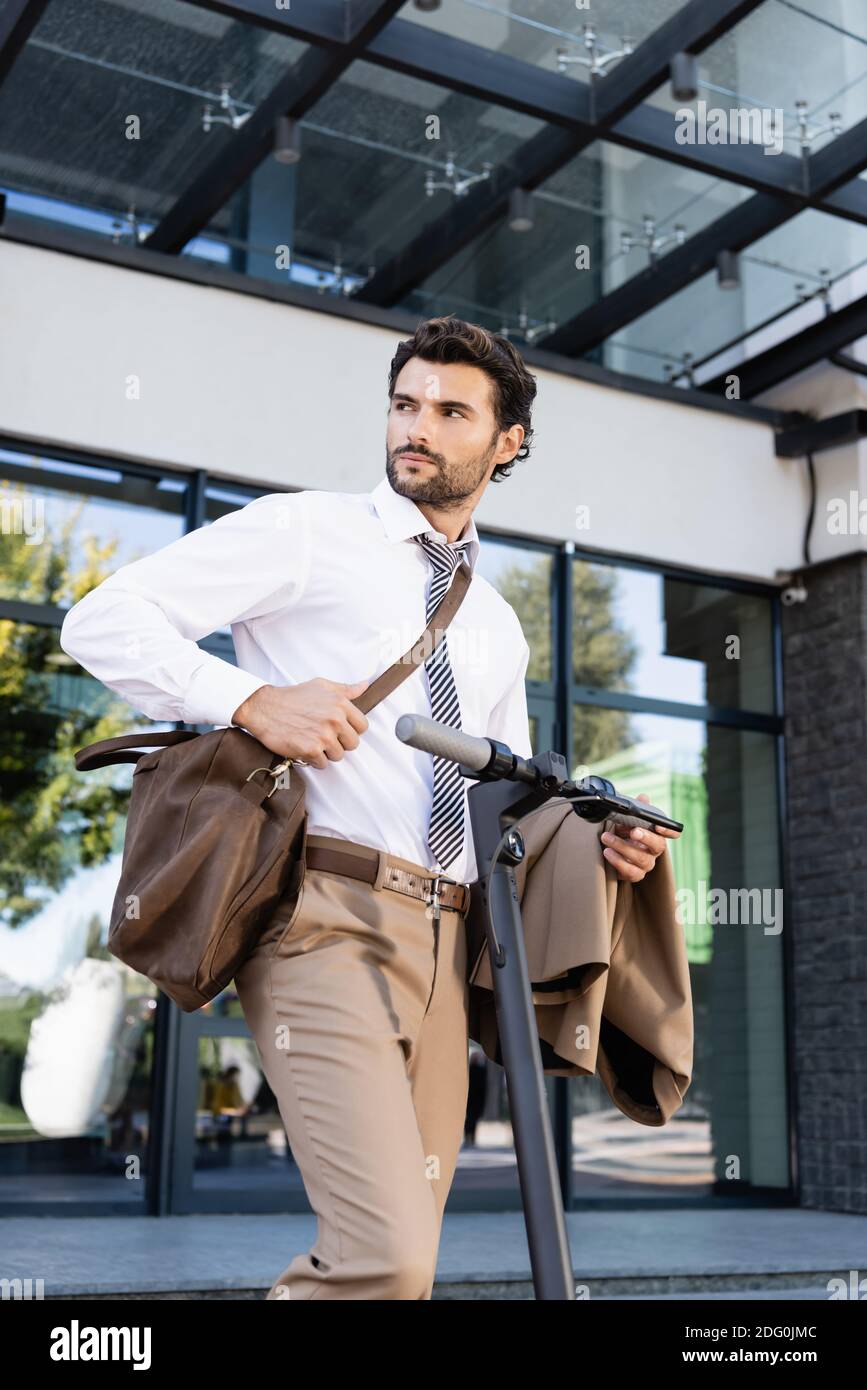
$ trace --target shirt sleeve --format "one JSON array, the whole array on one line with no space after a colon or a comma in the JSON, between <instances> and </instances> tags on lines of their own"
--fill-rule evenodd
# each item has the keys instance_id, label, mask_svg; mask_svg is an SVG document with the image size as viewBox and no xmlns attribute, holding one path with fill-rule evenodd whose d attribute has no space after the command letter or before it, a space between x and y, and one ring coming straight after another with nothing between
<instances>
[{"instance_id":1,"label":"shirt sleeve","mask_svg":"<svg viewBox=\"0 0 867 1390\"><path fill-rule=\"evenodd\" d=\"M529 646L521 633L522 646L516 672L507 691L496 705L491 713L486 732L487 736L505 743L516 754L528 758L533 756L530 734L525 682L530 654Z\"/></svg>"},{"instance_id":2,"label":"shirt sleeve","mask_svg":"<svg viewBox=\"0 0 867 1390\"><path fill-rule=\"evenodd\" d=\"M149 555L125 565L82 598L66 614L60 633L60 646L95 678L153 720L229 726L237 707L267 681L201 649L196 642L224 626L253 619L296 603L306 586L312 548L305 494L269 494L261 497Z\"/></svg>"}]
</instances>

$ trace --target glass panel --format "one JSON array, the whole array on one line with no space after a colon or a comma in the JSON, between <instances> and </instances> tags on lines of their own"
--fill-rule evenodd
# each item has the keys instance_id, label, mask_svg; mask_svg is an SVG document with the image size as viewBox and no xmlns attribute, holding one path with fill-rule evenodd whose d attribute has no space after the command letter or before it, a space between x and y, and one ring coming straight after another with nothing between
<instances>
[{"instance_id":1,"label":"glass panel","mask_svg":"<svg viewBox=\"0 0 867 1390\"><path fill-rule=\"evenodd\" d=\"M653 715L642 715L575 705L573 715L576 756L594 773L611 779L619 791L636 798L641 792L686 825L683 834L669 846L690 967L695 1026L694 1076L682 1107L665 1127L651 1128L637 1124L616 1108L598 1078L572 1081L573 1147L576 1196L599 1193L692 1196L715 1190L728 1193L750 1185L786 1188L789 1182L786 1097L782 930L783 926L775 768L775 741L771 736Z\"/></svg>"},{"instance_id":2,"label":"glass panel","mask_svg":"<svg viewBox=\"0 0 867 1390\"><path fill-rule=\"evenodd\" d=\"M185 529L186 484L181 480L125 477L120 471L74 464L0 447L0 596L66 608L119 567L178 538Z\"/></svg>"},{"instance_id":3,"label":"glass panel","mask_svg":"<svg viewBox=\"0 0 867 1390\"><path fill-rule=\"evenodd\" d=\"M478 573L492 584L516 612L531 650L526 680L534 681L552 681L552 611L553 555L483 538L476 567Z\"/></svg>"},{"instance_id":4,"label":"glass panel","mask_svg":"<svg viewBox=\"0 0 867 1390\"><path fill-rule=\"evenodd\" d=\"M195 1120L194 1190L201 1192L250 1191L273 1193L275 1210L284 1198L290 1210L309 1210L304 1184L273 1093L261 1069L257 1047L250 1036L204 1036L198 1040L198 1095ZM480 1192L518 1192L518 1180L503 1069L489 1062L476 1043L470 1042L470 1085L464 1138L451 1193L476 1194ZM233 987L228 988L201 1013L234 1018L243 1016Z\"/></svg>"},{"instance_id":5,"label":"glass panel","mask_svg":"<svg viewBox=\"0 0 867 1390\"><path fill-rule=\"evenodd\" d=\"M0 709L0 1201L16 1204L48 1201L101 1203L107 1209L140 1209L148 1165L155 991L148 980L128 969L106 950L109 920L120 869L130 777L128 765L76 774L72 754L86 744L136 728L130 708L79 669L59 647L56 629L2 620L0 626L4 681ZM61 553L56 558L62 572L67 562Z\"/></svg>"},{"instance_id":6,"label":"glass panel","mask_svg":"<svg viewBox=\"0 0 867 1390\"><path fill-rule=\"evenodd\" d=\"M808 209L758 241L740 255L740 287L722 290L715 272L707 274L628 325L604 343L604 362L610 368L683 384L701 382L813 324L823 317L825 296L835 310L864 294L867 259L867 227Z\"/></svg>"},{"instance_id":7,"label":"glass panel","mask_svg":"<svg viewBox=\"0 0 867 1390\"><path fill-rule=\"evenodd\" d=\"M648 242L653 242L657 259L676 246L679 226L688 238L751 195L747 190L684 167L597 141L534 190L530 204L534 225L523 233L511 230L506 216L432 274L403 301L406 308L427 314L454 311L519 340L541 343L549 332L648 267ZM624 237L633 239L627 248Z\"/></svg>"},{"instance_id":8,"label":"glass panel","mask_svg":"<svg viewBox=\"0 0 867 1390\"><path fill-rule=\"evenodd\" d=\"M262 1072L255 1043L250 1037L204 1037L198 1040L198 1096L196 1109L193 1188L199 1191L234 1188L241 1192L267 1187L277 1194L297 1194L299 1209L308 1209L301 1176L290 1149L274 1096ZM219 1012L226 1017L236 1017L240 1009L232 989L223 992Z\"/></svg>"},{"instance_id":9,"label":"glass panel","mask_svg":"<svg viewBox=\"0 0 867 1390\"><path fill-rule=\"evenodd\" d=\"M442 4L429 12L422 12L411 2L400 11L401 18L548 69L557 70L557 49L561 47L569 53L586 57L583 26L592 20L598 37L597 48L603 71L611 70L614 54L622 50L622 39L631 39L634 47L683 6L682 0L605 0L604 13L596 14L597 6L583 8L558 0L442 0ZM588 68L582 64L570 64L567 71L582 80L588 80Z\"/></svg>"},{"instance_id":10,"label":"glass panel","mask_svg":"<svg viewBox=\"0 0 867 1390\"><path fill-rule=\"evenodd\" d=\"M125 0L52 0L17 60L0 93L0 183L9 189L66 203L65 220L104 234L135 240L129 209L133 208L140 232L146 232L193 180L234 139L232 127L217 122L206 132L202 118L207 104L220 117L221 85L226 82L238 117L248 115L306 49L302 43L178 0L152 0L145 6ZM58 204L20 203L21 210L53 217L64 214Z\"/></svg>"},{"instance_id":11,"label":"glass panel","mask_svg":"<svg viewBox=\"0 0 867 1390\"><path fill-rule=\"evenodd\" d=\"M642 570L597 564L575 559L573 586L573 679L578 685L686 703L748 709L763 713L774 712L774 682L770 601L764 597L670 578Z\"/></svg>"},{"instance_id":12,"label":"glass panel","mask_svg":"<svg viewBox=\"0 0 867 1390\"><path fill-rule=\"evenodd\" d=\"M497 167L521 144L542 128L541 122L357 60L301 121L301 160L289 167L267 158L229 205L230 235L242 252L232 261L235 269L285 283L289 280L348 295L448 208L454 195L442 189L426 196L426 177L443 180L449 151L454 152L458 180L482 175L485 162ZM225 225L223 213L216 223L218 231Z\"/></svg>"},{"instance_id":13,"label":"glass panel","mask_svg":"<svg viewBox=\"0 0 867 1390\"><path fill-rule=\"evenodd\" d=\"M844 131L867 116L867 85L863 82L867 58L867 28L862 0L767 0L699 55L699 98L706 103L707 112L745 107L776 115L782 141L775 137L768 144L796 157L802 146L797 101L805 101L810 151L816 151L835 137L828 127L836 112ZM668 83L652 97L652 104L672 110L682 109L685 103L672 100Z\"/></svg>"}]
</instances>

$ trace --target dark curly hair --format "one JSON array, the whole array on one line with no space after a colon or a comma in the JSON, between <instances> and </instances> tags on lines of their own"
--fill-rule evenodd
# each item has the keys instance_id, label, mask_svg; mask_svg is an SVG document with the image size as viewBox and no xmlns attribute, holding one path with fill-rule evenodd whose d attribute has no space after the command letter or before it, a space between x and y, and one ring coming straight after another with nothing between
<instances>
[{"instance_id":1,"label":"dark curly hair","mask_svg":"<svg viewBox=\"0 0 867 1390\"><path fill-rule=\"evenodd\" d=\"M528 458L532 434L531 411L537 388L536 379L527 369L520 355L508 338L448 314L422 322L412 337L400 343L390 365L388 395L392 398L399 373L410 358L418 357L426 361L445 363L463 362L480 368L493 382L493 404L498 432L507 430L516 422L524 428L524 439L514 459L494 467L492 481L508 477L515 462Z\"/></svg>"}]
</instances>

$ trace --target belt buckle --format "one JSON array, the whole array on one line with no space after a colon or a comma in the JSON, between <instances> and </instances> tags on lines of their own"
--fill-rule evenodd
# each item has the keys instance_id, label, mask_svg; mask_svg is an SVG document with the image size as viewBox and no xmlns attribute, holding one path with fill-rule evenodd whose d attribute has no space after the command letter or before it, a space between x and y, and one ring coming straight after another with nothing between
<instances>
[{"instance_id":1,"label":"belt buckle","mask_svg":"<svg viewBox=\"0 0 867 1390\"><path fill-rule=\"evenodd\" d=\"M451 908L441 903L440 890L440 884L447 883L458 886L458 882L445 873L436 873L432 878L432 887L430 893L424 900L433 908L432 919L435 923L439 921L442 908L460 913L461 909L457 907ZM464 895L466 899L466 889Z\"/></svg>"},{"instance_id":2,"label":"belt buckle","mask_svg":"<svg viewBox=\"0 0 867 1390\"><path fill-rule=\"evenodd\" d=\"M439 923L441 912L440 885L442 881L446 878L446 875L437 872L432 878L432 886L429 895L424 899L428 904L428 909L427 914L435 924Z\"/></svg>"}]
</instances>

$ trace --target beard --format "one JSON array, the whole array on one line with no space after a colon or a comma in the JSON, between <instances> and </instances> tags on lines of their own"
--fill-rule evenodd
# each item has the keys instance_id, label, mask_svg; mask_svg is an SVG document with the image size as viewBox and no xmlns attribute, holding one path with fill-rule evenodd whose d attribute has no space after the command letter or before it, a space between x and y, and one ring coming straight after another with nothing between
<instances>
[{"instance_id":1,"label":"beard","mask_svg":"<svg viewBox=\"0 0 867 1390\"><path fill-rule=\"evenodd\" d=\"M496 431L485 453L462 461L448 461L441 455L428 450L402 446L400 450L390 451L386 447L386 472L389 483L394 491L415 501L429 502L445 509L459 507L475 493L486 474L497 445L500 432ZM398 475L397 465L402 455L408 452L417 453L432 462L439 470L431 477L413 476L402 478Z\"/></svg>"}]
</instances>

